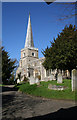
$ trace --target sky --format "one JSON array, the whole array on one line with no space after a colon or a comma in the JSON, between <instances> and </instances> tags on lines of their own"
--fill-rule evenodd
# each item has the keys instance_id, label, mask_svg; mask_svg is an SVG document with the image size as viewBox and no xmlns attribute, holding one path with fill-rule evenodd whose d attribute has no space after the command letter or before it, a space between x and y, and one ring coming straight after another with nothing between
<instances>
[{"instance_id":1,"label":"sky","mask_svg":"<svg viewBox=\"0 0 77 120\"><path fill-rule=\"evenodd\" d=\"M58 19L64 18L65 15L73 14L76 11L74 10L71 11L72 8L74 8L74 5L68 4L64 4L59 2L57 3L53 3L49 5L48 5L44 2L3 2L2 5L2 44L4 47L7 52L8 50L9 55L12 59L15 58L19 61L20 60L21 50L25 45L26 36L28 21L29 13L30 11L31 19L32 30L33 36L34 46L39 49L39 58L42 57L43 57L43 55L41 51L44 50L48 45L50 48L50 41L53 41L53 38L56 38L59 33L64 29L65 25L67 25L71 24L75 25L75 17L73 17L66 19L60 20Z\"/></svg>"}]
</instances>

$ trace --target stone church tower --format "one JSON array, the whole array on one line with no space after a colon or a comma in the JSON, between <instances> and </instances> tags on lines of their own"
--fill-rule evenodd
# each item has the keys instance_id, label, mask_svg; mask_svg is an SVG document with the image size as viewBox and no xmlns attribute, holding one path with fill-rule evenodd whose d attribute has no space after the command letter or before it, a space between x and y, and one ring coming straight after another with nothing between
<instances>
[{"instance_id":1,"label":"stone church tower","mask_svg":"<svg viewBox=\"0 0 77 120\"><path fill-rule=\"evenodd\" d=\"M25 45L24 49L21 49L21 58L20 62L21 66L22 66L26 65L27 67L27 63L34 60L38 59L38 48L35 48L34 45L33 40L32 29L31 24L30 15L29 13L29 17L27 31L26 38Z\"/></svg>"},{"instance_id":2,"label":"stone church tower","mask_svg":"<svg viewBox=\"0 0 77 120\"><path fill-rule=\"evenodd\" d=\"M17 73L18 75L21 71L21 75L24 76L25 75L27 77L31 77L29 76L33 75L33 69L30 65L30 62L34 61L38 59L38 48L35 48L34 45L32 31L31 23L30 14L29 15L28 24L26 37L25 46L22 50L21 48L21 58L19 62L19 66L16 72L16 79L17 77Z\"/></svg>"}]
</instances>

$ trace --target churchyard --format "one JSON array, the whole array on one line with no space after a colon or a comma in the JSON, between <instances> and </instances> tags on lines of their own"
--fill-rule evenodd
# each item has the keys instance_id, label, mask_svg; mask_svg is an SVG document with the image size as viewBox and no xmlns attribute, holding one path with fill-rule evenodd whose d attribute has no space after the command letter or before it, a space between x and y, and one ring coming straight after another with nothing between
<instances>
[{"instance_id":1,"label":"churchyard","mask_svg":"<svg viewBox=\"0 0 77 120\"><path fill-rule=\"evenodd\" d=\"M29 82L23 83L23 82L20 84L19 84L15 86L19 88L19 91L32 95L42 97L56 99L64 99L73 100L77 100L76 94L77 88L77 70L73 69L75 70L72 70L72 78L70 79L62 79L62 77L61 73L58 74L57 79L57 80L46 81L42 81L35 83L35 79L33 84L32 80L33 82L33 78L30 79L30 84ZM38 84L36 83L40 83Z\"/></svg>"}]
</instances>

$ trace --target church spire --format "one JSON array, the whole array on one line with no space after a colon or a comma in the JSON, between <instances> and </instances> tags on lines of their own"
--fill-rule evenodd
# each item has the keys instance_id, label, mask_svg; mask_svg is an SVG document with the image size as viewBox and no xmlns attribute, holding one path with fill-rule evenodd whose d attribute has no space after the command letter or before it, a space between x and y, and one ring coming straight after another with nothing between
<instances>
[{"instance_id":1,"label":"church spire","mask_svg":"<svg viewBox=\"0 0 77 120\"><path fill-rule=\"evenodd\" d=\"M26 38L25 47L34 47L33 39L32 30L30 17L30 13L29 12L29 17L27 30Z\"/></svg>"}]
</instances>

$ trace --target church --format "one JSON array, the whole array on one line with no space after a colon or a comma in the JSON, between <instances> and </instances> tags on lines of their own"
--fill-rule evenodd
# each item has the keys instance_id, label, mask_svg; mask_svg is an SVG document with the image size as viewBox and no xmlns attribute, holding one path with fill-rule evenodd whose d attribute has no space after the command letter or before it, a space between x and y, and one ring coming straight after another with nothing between
<instances>
[{"instance_id":1,"label":"church","mask_svg":"<svg viewBox=\"0 0 77 120\"><path fill-rule=\"evenodd\" d=\"M31 24L30 13L29 15L28 24L26 37L25 46L22 50L21 48L21 57L19 62L19 66L16 72L16 78L18 78L18 74L21 73L21 81L23 81L25 76L26 77L29 79L31 78L31 75L35 80L39 75L40 77L40 81L57 80L56 79L55 74L56 76L57 71L56 69L54 70L50 69L52 70L45 71L47 70L43 67L42 63L44 62L45 58L46 57L38 58L38 48L35 48L33 40L32 29ZM20 82L19 80L18 82Z\"/></svg>"}]
</instances>

